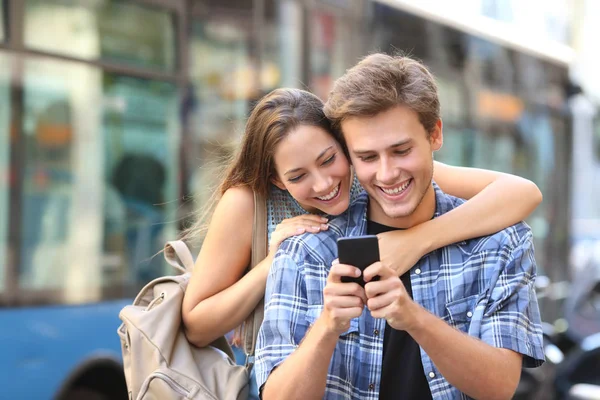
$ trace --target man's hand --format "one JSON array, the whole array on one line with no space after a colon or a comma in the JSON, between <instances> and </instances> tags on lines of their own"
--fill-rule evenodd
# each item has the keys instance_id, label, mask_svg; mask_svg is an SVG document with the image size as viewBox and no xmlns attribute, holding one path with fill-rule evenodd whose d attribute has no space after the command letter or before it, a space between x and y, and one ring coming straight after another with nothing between
<instances>
[{"instance_id":1,"label":"man's hand","mask_svg":"<svg viewBox=\"0 0 600 400\"><path fill-rule=\"evenodd\" d=\"M394 270L385 266L380 262L376 262L364 270L364 279L366 283L365 290L367 298L367 305L373 317L378 318L385 318L390 326L397 330L409 330L416 324L418 312L422 309L409 296L402 282ZM380 276L379 281L372 281L375 276Z\"/></svg>"},{"instance_id":2,"label":"man's hand","mask_svg":"<svg viewBox=\"0 0 600 400\"><path fill-rule=\"evenodd\" d=\"M322 319L328 331L338 336L349 329L351 320L360 316L366 303L366 298L364 290L361 286L356 283L341 283L341 276L359 277L362 271L352 266L338 263L334 263L331 268L324 291L324 308L320 318Z\"/></svg>"}]
</instances>

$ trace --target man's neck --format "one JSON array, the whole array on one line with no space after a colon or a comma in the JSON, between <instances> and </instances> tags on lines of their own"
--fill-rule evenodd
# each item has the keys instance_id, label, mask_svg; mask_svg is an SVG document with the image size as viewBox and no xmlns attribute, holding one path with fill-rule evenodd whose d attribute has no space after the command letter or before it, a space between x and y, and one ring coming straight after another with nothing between
<instances>
[{"instance_id":1,"label":"man's neck","mask_svg":"<svg viewBox=\"0 0 600 400\"><path fill-rule=\"evenodd\" d=\"M386 215L380 207L370 200L368 207L368 219L377 223L391 227L402 229L407 229L427 221L433 217L436 209L436 199L435 190L432 183L428 188L427 191L422 200L413 213L404 217L393 218Z\"/></svg>"}]
</instances>

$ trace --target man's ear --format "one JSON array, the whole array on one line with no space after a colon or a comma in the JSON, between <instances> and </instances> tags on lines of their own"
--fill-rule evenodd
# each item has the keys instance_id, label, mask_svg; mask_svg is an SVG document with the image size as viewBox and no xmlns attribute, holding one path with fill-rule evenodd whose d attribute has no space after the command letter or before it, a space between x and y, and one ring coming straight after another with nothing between
<instances>
[{"instance_id":1,"label":"man's ear","mask_svg":"<svg viewBox=\"0 0 600 400\"><path fill-rule=\"evenodd\" d=\"M442 121L443 120L439 119L436 123L434 128L430 134L430 142L432 150L433 151L437 151L441 149L443 144L443 126Z\"/></svg>"},{"instance_id":2,"label":"man's ear","mask_svg":"<svg viewBox=\"0 0 600 400\"><path fill-rule=\"evenodd\" d=\"M278 176L274 175L276 176L272 176L270 181L273 184L277 187L282 190L287 190L285 186Z\"/></svg>"}]
</instances>

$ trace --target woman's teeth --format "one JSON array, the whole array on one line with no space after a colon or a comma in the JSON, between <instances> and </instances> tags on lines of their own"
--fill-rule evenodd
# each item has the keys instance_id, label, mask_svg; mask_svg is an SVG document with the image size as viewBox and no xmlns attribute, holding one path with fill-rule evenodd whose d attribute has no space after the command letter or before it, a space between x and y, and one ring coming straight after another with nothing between
<instances>
[{"instance_id":1,"label":"woman's teeth","mask_svg":"<svg viewBox=\"0 0 600 400\"><path fill-rule=\"evenodd\" d=\"M326 195L321 197L317 197L317 199L324 201L327 201L333 199L338 193L340 185L338 184L330 193Z\"/></svg>"},{"instance_id":2,"label":"woman's teeth","mask_svg":"<svg viewBox=\"0 0 600 400\"><path fill-rule=\"evenodd\" d=\"M383 192L390 195L394 195L402 192L409 186L412 180L412 178L407 181L401 186L391 189L387 189L381 188Z\"/></svg>"}]
</instances>

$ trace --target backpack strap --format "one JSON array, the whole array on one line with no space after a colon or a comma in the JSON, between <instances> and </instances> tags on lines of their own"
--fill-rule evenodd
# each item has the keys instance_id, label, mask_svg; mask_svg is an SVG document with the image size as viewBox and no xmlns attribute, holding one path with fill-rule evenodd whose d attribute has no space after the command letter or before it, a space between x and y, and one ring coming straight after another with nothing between
<instances>
[{"instance_id":1,"label":"backpack strap","mask_svg":"<svg viewBox=\"0 0 600 400\"><path fill-rule=\"evenodd\" d=\"M180 240L175 241L170 241L165 244L164 251L164 256L166 261L171 265L180 271L181 273L192 272L194 265L194 260L192 255L189 249L185 243Z\"/></svg>"},{"instance_id":2,"label":"backpack strap","mask_svg":"<svg viewBox=\"0 0 600 400\"><path fill-rule=\"evenodd\" d=\"M267 257L267 244L268 240L267 231L267 221L266 198L254 192L254 214L252 239L251 262L249 269L253 268L259 263ZM263 320L264 308L264 301L262 298L256 307L246 320L244 324L244 331L243 344L247 359L247 367L252 367L251 360L254 356L255 349L258 332Z\"/></svg>"}]
</instances>

